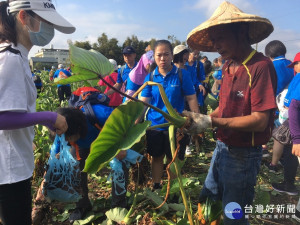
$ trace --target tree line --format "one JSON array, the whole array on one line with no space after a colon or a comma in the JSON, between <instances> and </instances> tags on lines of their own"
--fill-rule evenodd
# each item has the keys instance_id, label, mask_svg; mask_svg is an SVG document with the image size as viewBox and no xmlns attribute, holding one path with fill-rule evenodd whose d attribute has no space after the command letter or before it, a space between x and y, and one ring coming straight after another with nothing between
<instances>
[{"instance_id":1,"label":"tree line","mask_svg":"<svg viewBox=\"0 0 300 225\"><path fill-rule=\"evenodd\" d=\"M122 49L127 46L131 46L136 50L137 60L145 53L145 48L149 45L150 45L152 49L156 40L157 39L153 38L149 41L138 40L137 36L133 35L131 37L127 37L123 44L119 46L119 41L115 38L111 38L109 39L107 35L105 33L101 33L103 34L97 38L97 42L93 43L91 43L88 41L75 41L74 45L81 48L88 50L93 49L99 52L109 59L111 58L116 60L119 65L124 64L122 53ZM185 42L182 42L177 39L174 35L168 35L167 39L170 41L173 46L173 47L180 44L185 44Z\"/></svg>"}]
</instances>

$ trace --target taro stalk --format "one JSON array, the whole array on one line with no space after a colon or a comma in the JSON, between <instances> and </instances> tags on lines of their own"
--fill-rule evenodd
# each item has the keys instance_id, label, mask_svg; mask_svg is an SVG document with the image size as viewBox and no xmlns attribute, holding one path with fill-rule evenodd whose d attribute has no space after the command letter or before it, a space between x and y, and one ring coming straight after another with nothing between
<instances>
[{"instance_id":1,"label":"taro stalk","mask_svg":"<svg viewBox=\"0 0 300 225\"><path fill-rule=\"evenodd\" d=\"M105 83L114 90L133 101L131 101L121 105L114 110L109 117L96 140L91 144L91 151L86 161L84 171L90 173L94 173L100 170L122 150L126 150L130 148L136 143L140 141L141 137L145 135L147 129L151 124L150 120L142 123L136 124L136 120L141 117L144 111L144 106L152 108L162 114L169 123L161 125L159 126L168 126L172 123L171 129L179 128L184 126L186 122L186 118L180 116L174 109L168 100L163 88L161 85L150 81L144 84L137 92L137 94L147 85L157 85L165 105L166 105L169 114L152 105L125 94L116 89L102 78L108 75L114 70L112 65L105 56L98 52L93 50L90 51L82 49L70 44L70 57L72 69L74 75L66 79L60 80L56 80L56 83L61 84L67 84L75 82L101 79ZM179 166L176 159L174 163L184 203L190 224L194 224L182 184ZM173 155L175 143L174 132L170 132L170 136L172 151Z\"/></svg>"}]
</instances>

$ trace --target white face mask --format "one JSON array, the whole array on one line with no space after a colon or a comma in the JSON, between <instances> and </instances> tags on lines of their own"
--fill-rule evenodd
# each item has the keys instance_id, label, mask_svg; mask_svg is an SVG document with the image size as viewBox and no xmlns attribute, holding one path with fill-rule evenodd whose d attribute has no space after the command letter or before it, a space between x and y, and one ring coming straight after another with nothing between
<instances>
[{"instance_id":1,"label":"white face mask","mask_svg":"<svg viewBox=\"0 0 300 225\"><path fill-rule=\"evenodd\" d=\"M30 37L31 42L33 45L40 46L44 46L50 43L54 36L54 29L53 25L42 21L39 21L40 25L40 28L38 32L35 32L31 31L29 27L27 26ZM35 17L34 20L36 20Z\"/></svg>"}]
</instances>

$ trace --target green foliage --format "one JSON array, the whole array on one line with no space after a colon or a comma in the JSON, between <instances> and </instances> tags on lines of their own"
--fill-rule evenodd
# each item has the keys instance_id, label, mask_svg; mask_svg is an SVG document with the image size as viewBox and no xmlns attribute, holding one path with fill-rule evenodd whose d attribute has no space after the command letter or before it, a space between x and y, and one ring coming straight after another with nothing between
<instances>
[{"instance_id":1,"label":"green foliage","mask_svg":"<svg viewBox=\"0 0 300 225\"><path fill-rule=\"evenodd\" d=\"M88 215L84 218L86 219L78 220L74 221L73 225L84 225L89 224L100 217L104 215L104 213L100 212L98 213L88 213Z\"/></svg>"},{"instance_id":2,"label":"green foliage","mask_svg":"<svg viewBox=\"0 0 300 225\"><path fill-rule=\"evenodd\" d=\"M127 38L124 42L122 47L131 46L136 50L136 56L137 62L144 53L145 53L145 49L150 43L146 41L146 42L138 40L137 36L133 35L131 37L127 37Z\"/></svg>"},{"instance_id":3,"label":"green foliage","mask_svg":"<svg viewBox=\"0 0 300 225\"><path fill-rule=\"evenodd\" d=\"M94 173L98 171L105 166L108 162L114 158L117 153L121 150L126 150L130 148L142 138L145 134L147 127L149 127L151 123L150 121L146 121L143 123L135 124L135 121L140 117L143 112L144 107L142 103L138 102L128 102L128 103L121 105L114 110L109 117L96 140L92 143L91 147L91 151L86 161L84 171L90 173Z\"/></svg>"},{"instance_id":4,"label":"green foliage","mask_svg":"<svg viewBox=\"0 0 300 225\"><path fill-rule=\"evenodd\" d=\"M90 50L90 51L77 47L70 43L70 59L72 63L72 69L73 75L68 78L56 81L57 84L67 84L80 81L93 80L91 79L99 80L98 76L100 75L104 77L110 74L113 70L113 66L104 55L94 50Z\"/></svg>"},{"instance_id":5,"label":"green foliage","mask_svg":"<svg viewBox=\"0 0 300 225\"><path fill-rule=\"evenodd\" d=\"M119 45L119 41L115 38L108 38L107 34L103 33L98 37L97 42L93 43L91 43L88 41L77 41L73 44L76 46L87 50L93 49L99 52L100 52L109 59L111 58L116 60L119 65L124 64L123 56L122 53L122 49L127 46L131 46L135 48L136 52L136 60L138 61L140 58L145 52L145 49L149 44L153 50L153 48L156 40L157 39L153 38L149 41L147 41L139 40L137 36L132 34L129 38L128 36L123 43ZM178 40L174 35L169 35L165 38L170 41L173 47L180 44L187 44L185 43L187 42Z\"/></svg>"},{"instance_id":6,"label":"green foliage","mask_svg":"<svg viewBox=\"0 0 300 225\"><path fill-rule=\"evenodd\" d=\"M92 48L100 52L108 58L112 58L114 59L120 64L123 62L122 49L118 44L118 40L115 38L108 39L107 35L104 33L102 33L102 35L98 37L97 42L92 44Z\"/></svg>"},{"instance_id":7,"label":"green foliage","mask_svg":"<svg viewBox=\"0 0 300 225\"><path fill-rule=\"evenodd\" d=\"M213 221L219 218L223 211L222 208L222 202L220 201L213 201L212 199L208 198L207 199L205 204L202 204L203 210L202 212L204 216L205 220L205 221L209 221L208 225L209 224Z\"/></svg>"},{"instance_id":8,"label":"green foliage","mask_svg":"<svg viewBox=\"0 0 300 225\"><path fill-rule=\"evenodd\" d=\"M128 212L128 210L124 208L120 208L116 207L117 208L114 208L106 212L105 214L109 220L116 221L114 222L120 223L122 222Z\"/></svg>"},{"instance_id":9,"label":"green foliage","mask_svg":"<svg viewBox=\"0 0 300 225\"><path fill-rule=\"evenodd\" d=\"M84 42L75 41L74 45L80 48L82 48L88 50L92 49L92 47L89 41L82 41Z\"/></svg>"}]
</instances>

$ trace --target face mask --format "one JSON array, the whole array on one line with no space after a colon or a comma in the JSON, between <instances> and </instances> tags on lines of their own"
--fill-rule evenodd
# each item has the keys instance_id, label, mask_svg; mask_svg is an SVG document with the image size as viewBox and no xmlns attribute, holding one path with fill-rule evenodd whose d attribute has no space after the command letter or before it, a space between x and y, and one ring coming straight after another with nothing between
<instances>
[{"instance_id":1,"label":"face mask","mask_svg":"<svg viewBox=\"0 0 300 225\"><path fill-rule=\"evenodd\" d=\"M54 36L54 29L53 25L51 25L45 22L41 21L40 22L40 28L38 32L34 32L32 31L28 28L31 42L33 45L40 46L44 46L50 43Z\"/></svg>"}]
</instances>

